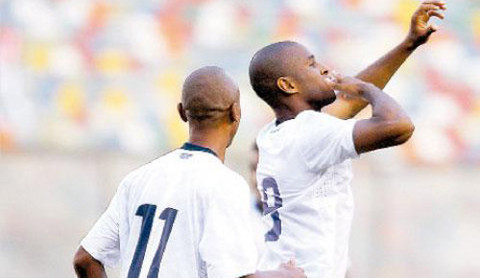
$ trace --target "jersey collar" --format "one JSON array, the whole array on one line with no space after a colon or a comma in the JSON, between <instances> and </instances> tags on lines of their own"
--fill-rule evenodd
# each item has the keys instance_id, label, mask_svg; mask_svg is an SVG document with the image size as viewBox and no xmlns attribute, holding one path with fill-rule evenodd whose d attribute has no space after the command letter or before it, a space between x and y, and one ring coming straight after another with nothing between
<instances>
[{"instance_id":1,"label":"jersey collar","mask_svg":"<svg viewBox=\"0 0 480 278\"><path fill-rule=\"evenodd\" d=\"M283 119L283 120L276 119L275 122L275 126L278 126L287 121L294 119L296 117L292 117L292 118Z\"/></svg>"},{"instance_id":2,"label":"jersey collar","mask_svg":"<svg viewBox=\"0 0 480 278\"><path fill-rule=\"evenodd\" d=\"M210 149L208 148L197 145L190 143L186 142L181 148L182 149L190 151L200 151L212 154L217 157L218 157L216 153Z\"/></svg>"}]
</instances>

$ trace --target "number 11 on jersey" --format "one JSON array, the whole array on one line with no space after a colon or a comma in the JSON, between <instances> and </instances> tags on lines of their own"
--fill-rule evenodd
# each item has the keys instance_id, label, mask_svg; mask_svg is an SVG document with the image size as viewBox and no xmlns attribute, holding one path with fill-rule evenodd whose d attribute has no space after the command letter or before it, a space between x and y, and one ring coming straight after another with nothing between
<instances>
[{"instance_id":1,"label":"number 11 on jersey","mask_svg":"<svg viewBox=\"0 0 480 278\"><path fill-rule=\"evenodd\" d=\"M134 255L128 273L128 278L137 278L140 274L146 250L151 231L156 210L156 205L148 204L144 204L139 206L136 212L136 215L142 217L142 221L139 240L138 240ZM159 267L174 223L178 210L171 208L167 208L162 211L159 218L165 221L159 245L156 252L151 266L148 273L148 278L158 277Z\"/></svg>"}]
</instances>

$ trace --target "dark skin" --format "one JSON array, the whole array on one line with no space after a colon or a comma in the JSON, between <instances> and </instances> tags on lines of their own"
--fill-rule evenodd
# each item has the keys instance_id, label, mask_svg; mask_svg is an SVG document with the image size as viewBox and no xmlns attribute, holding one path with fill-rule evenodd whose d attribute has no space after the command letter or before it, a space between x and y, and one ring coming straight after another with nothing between
<instances>
[{"instance_id":1,"label":"dark skin","mask_svg":"<svg viewBox=\"0 0 480 278\"><path fill-rule=\"evenodd\" d=\"M74 260L74 268L78 278L106 278L107 276L103 264L97 260L92 257L84 248L80 246L75 255Z\"/></svg>"},{"instance_id":2,"label":"dark skin","mask_svg":"<svg viewBox=\"0 0 480 278\"><path fill-rule=\"evenodd\" d=\"M372 118L358 121L355 127L353 136L357 152L361 153L400 144L408 140L412 135L414 127L411 121L400 106L391 98L381 91L393 75L417 47L427 42L431 34L437 30L436 26L428 24L430 17L444 18L440 11L446 9L445 3L438 1L427 1L423 2L412 17L410 31L406 38L403 42L377 61L358 74L356 78L350 77L343 77L332 74L330 69L317 63L314 56L302 46L292 46L284 52L280 50L276 56L271 59L259 56L252 59L250 71L250 80L258 95L266 101L274 110L278 123L294 118L304 110L320 110L342 119L352 118L370 103L373 109ZM276 93L279 97L273 101L265 96L268 91ZM278 76L273 85L269 82L261 80ZM339 98L335 97L334 89L340 91ZM272 52L278 51L276 47L272 47Z\"/></svg>"},{"instance_id":3,"label":"dark skin","mask_svg":"<svg viewBox=\"0 0 480 278\"><path fill-rule=\"evenodd\" d=\"M420 46L426 43L432 34L438 30L437 26L429 23L430 17L436 17L443 20L444 18L442 11L446 10L445 2L441 1L425 1L419 7L412 16L409 33L401 43L385 55L357 75L356 78L373 84L382 90L394 74L412 53ZM352 96L344 93L340 93L336 101L330 105L323 108L322 111L339 118L345 119L352 118L368 105L368 101L364 99Z\"/></svg>"},{"instance_id":4,"label":"dark skin","mask_svg":"<svg viewBox=\"0 0 480 278\"><path fill-rule=\"evenodd\" d=\"M181 119L189 124L189 138L188 142L208 148L215 152L223 163L225 157L226 149L231 143L237 131L241 115L239 100L239 89L235 82L221 69L217 67L204 67L192 73L186 80L183 87L182 96L182 102L178 104L177 108ZM80 247L74 257L74 266L77 277L86 278L103 278L107 277L104 267L101 263L94 258L82 247ZM281 264L277 270L267 271L258 271L255 273L241 278L306 278L304 271L300 268L296 267L294 260Z\"/></svg>"},{"instance_id":5,"label":"dark skin","mask_svg":"<svg viewBox=\"0 0 480 278\"><path fill-rule=\"evenodd\" d=\"M354 144L358 154L403 143L412 135L414 127L409 118L396 101L372 84L352 77L342 77L324 69L307 49L298 43L297 45L289 46L288 52L293 62L290 63L292 76L279 78L277 84L284 93L279 95L278 99L282 105L273 109L279 123L294 118L300 113L306 110L317 110L325 105L335 101L335 89L356 98L364 98L372 105L373 113L371 119L357 121L353 131ZM317 92L320 87L321 93Z\"/></svg>"},{"instance_id":6,"label":"dark skin","mask_svg":"<svg viewBox=\"0 0 480 278\"><path fill-rule=\"evenodd\" d=\"M294 118L304 110L321 110L334 116L345 119L353 117L368 104L372 104L373 112L371 119L358 121L354 129L354 139L356 150L361 153L401 144L411 137L414 127L410 120L401 107L391 98L385 94L381 90L410 54L420 45L426 42L431 34L437 30L436 26L428 25L428 21L432 16L444 18L440 11L447 9L442 1L428 1L421 4L412 17L410 32L407 37L402 43L366 69L357 76L363 79L348 77L339 77L327 67L317 62L311 52L298 43L286 42L283 47L272 47L269 53L256 55L252 61L251 72L256 76L269 69L264 64L281 63L285 75L276 79L276 85L279 90L276 105L271 105L276 115L278 123ZM340 91L340 97L336 98L334 90ZM251 77L254 83L259 80ZM265 77L276 73L270 72Z\"/></svg>"}]
</instances>

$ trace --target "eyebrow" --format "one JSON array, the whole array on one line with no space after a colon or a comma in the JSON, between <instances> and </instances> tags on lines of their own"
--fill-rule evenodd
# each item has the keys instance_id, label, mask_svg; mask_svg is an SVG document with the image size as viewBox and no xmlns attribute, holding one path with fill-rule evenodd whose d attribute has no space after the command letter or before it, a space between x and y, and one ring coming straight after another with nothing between
<instances>
[{"instance_id":1,"label":"eyebrow","mask_svg":"<svg viewBox=\"0 0 480 278\"><path fill-rule=\"evenodd\" d=\"M314 55L310 55L307 59L309 62L313 60L315 60L315 56Z\"/></svg>"}]
</instances>

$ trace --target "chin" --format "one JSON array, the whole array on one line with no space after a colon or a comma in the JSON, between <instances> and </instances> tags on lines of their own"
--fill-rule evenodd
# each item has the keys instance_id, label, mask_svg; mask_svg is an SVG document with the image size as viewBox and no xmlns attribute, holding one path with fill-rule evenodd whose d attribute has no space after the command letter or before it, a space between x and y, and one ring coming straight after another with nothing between
<instances>
[{"instance_id":1,"label":"chin","mask_svg":"<svg viewBox=\"0 0 480 278\"><path fill-rule=\"evenodd\" d=\"M332 103L336 100L336 95L334 91L332 90L333 91L324 92L323 94L323 98L318 100L316 100L313 102L311 104L314 110L319 111L324 107Z\"/></svg>"},{"instance_id":2,"label":"chin","mask_svg":"<svg viewBox=\"0 0 480 278\"><path fill-rule=\"evenodd\" d=\"M325 101L328 102L324 105L328 105L332 103L336 100L337 96L336 97L335 91L332 90L328 92L328 99Z\"/></svg>"}]
</instances>

